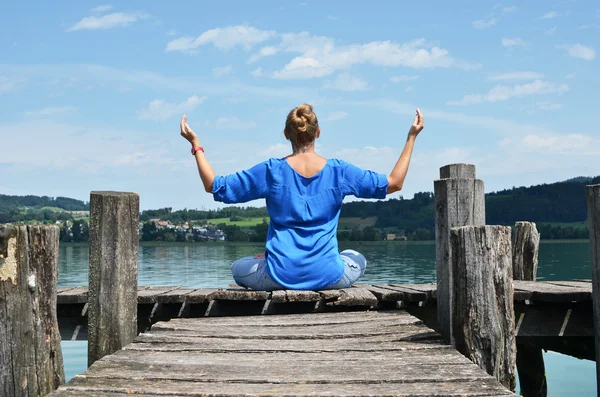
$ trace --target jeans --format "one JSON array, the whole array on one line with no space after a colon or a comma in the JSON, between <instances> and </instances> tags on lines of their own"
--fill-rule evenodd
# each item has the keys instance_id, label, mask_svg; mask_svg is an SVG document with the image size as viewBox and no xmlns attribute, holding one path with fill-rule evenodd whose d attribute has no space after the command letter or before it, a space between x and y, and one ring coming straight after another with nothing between
<instances>
[{"instance_id":1,"label":"jeans","mask_svg":"<svg viewBox=\"0 0 600 397\"><path fill-rule=\"evenodd\" d=\"M232 273L234 281L239 285L253 290L268 291L287 289L273 280L268 274L266 270L266 258L255 258L252 256L248 256L235 261L232 265ZM365 257L357 251L351 250L345 250L340 253L345 266L343 275L339 281L328 286L322 289L332 289L349 288L364 274L367 264Z\"/></svg>"}]
</instances>

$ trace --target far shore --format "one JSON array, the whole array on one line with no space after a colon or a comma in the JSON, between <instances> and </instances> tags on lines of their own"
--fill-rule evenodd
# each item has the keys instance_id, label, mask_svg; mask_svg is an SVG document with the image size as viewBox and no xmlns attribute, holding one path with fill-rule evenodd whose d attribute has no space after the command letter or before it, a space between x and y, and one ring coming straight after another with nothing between
<instances>
[{"instance_id":1,"label":"far shore","mask_svg":"<svg viewBox=\"0 0 600 397\"><path fill-rule=\"evenodd\" d=\"M206 242L175 242L153 241L140 241L140 246L146 247L159 246L231 246L264 246L264 243L252 242L228 242L224 241ZM370 245L397 245L430 245L435 244L435 240L417 241L409 241L396 240L392 241L342 241L338 243L341 246L349 246L353 245L357 246ZM541 240L540 244L563 243L588 243L589 239L560 239L555 240ZM81 242L77 243L69 242L60 242L60 245L67 247L88 246L88 242Z\"/></svg>"}]
</instances>

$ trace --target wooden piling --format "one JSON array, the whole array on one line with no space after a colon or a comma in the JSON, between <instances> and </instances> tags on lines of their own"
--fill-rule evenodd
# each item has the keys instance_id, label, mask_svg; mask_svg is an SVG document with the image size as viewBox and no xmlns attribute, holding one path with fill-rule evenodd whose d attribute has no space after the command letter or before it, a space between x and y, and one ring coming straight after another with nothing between
<instances>
[{"instance_id":1,"label":"wooden piling","mask_svg":"<svg viewBox=\"0 0 600 397\"><path fill-rule=\"evenodd\" d=\"M502 226L468 226L451 229L453 283L452 287L454 303L452 323L455 348L501 382L506 387L515 390L516 382L515 374L516 346L513 295L511 237L510 228Z\"/></svg>"},{"instance_id":2,"label":"wooden piling","mask_svg":"<svg viewBox=\"0 0 600 397\"><path fill-rule=\"evenodd\" d=\"M436 259L437 293L438 300L437 313L438 330L448 341L452 341L451 326L453 306L451 285L452 281L450 233L451 228L472 225L485 225L485 206L484 185L481 180L475 179L476 170L474 165L464 164L452 164L440 168L440 179L434 182L436 218Z\"/></svg>"},{"instance_id":3,"label":"wooden piling","mask_svg":"<svg viewBox=\"0 0 600 397\"><path fill-rule=\"evenodd\" d=\"M517 222L514 229L513 256L513 280L535 281L537 272L540 235L536 228L536 224L531 222ZM524 397L547 397L547 385L545 373L545 368L542 350L538 347L532 346L525 341L517 344L517 351L516 362L521 392Z\"/></svg>"},{"instance_id":4,"label":"wooden piling","mask_svg":"<svg viewBox=\"0 0 600 397\"><path fill-rule=\"evenodd\" d=\"M590 237L591 262L592 270L592 284L595 340L596 365L597 375L597 384L598 396L600 396L600 185L591 185L586 187L587 195L588 217L588 222Z\"/></svg>"},{"instance_id":5,"label":"wooden piling","mask_svg":"<svg viewBox=\"0 0 600 397\"><path fill-rule=\"evenodd\" d=\"M44 396L64 384L64 371L56 309L56 293L58 274L58 260L59 228L55 226L28 226L0 225L0 395L4 397L23 396Z\"/></svg>"},{"instance_id":6,"label":"wooden piling","mask_svg":"<svg viewBox=\"0 0 600 397\"><path fill-rule=\"evenodd\" d=\"M89 274L88 321L89 332L88 339L88 367L97 360L120 349L132 341L137 336L137 266L139 239L138 235L139 215L139 196L135 193L113 192L92 192L90 198Z\"/></svg>"}]
</instances>

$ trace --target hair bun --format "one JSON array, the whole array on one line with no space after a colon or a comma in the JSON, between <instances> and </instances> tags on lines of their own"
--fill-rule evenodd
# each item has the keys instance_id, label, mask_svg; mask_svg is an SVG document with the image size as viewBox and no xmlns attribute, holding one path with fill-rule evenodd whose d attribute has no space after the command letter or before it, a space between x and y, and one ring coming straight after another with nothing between
<instances>
[{"instance_id":1,"label":"hair bun","mask_svg":"<svg viewBox=\"0 0 600 397\"><path fill-rule=\"evenodd\" d=\"M286 120L286 125L285 129L289 135L288 139L292 141L293 146L304 146L315 140L318 129L318 121L311 105L304 103L290 111Z\"/></svg>"}]
</instances>

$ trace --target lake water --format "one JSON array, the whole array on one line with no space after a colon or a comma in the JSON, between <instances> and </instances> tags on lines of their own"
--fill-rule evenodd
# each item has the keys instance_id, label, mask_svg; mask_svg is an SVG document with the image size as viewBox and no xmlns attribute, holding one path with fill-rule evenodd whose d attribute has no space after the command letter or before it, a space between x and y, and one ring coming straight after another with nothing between
<instances>
[{"instance_id":1,"label":"lake water","mask_svg":"<svg viewBox=\"0 0 600 397\"><path fill-rule=\"evenodd\" d=\"M232 282L230 265L237 258L262 252L260 245L248 245L186 244L167 243L163 244L140 244L138 285L178 285L186 287L225 287ZM396 243L356 243L340 245L341 249L352 248L362 252L368 260L367 272L360 282L371 283L426 283L435 282L435 247L433 243ZM588 241L563 241L557 242L543 241L540 246L538 280L558 280L591 279L590 250ZM546 353L545 358L549 392L549 396L596 396L595 362L576 359L555 353ZM84 245L61 245L59 256L59 287L87 285L88 271L88 247ZM67 342L62 344L67 379L85 370L87 362L87 342Z\"/></svg>"}]
</instances>

